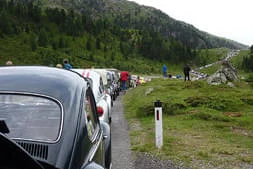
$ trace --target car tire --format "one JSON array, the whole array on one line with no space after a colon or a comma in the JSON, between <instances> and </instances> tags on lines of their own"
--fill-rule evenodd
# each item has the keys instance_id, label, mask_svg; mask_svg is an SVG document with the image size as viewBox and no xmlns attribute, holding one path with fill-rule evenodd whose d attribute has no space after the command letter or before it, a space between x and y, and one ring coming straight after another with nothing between
<instances>
[{"instance_id":1,"label":"car tire","mask_svg":"<svg viewBox=\"0 0 253 169\"><path fill-rule=\"evenodd\" d=\"M113 100L111 98L111 107L113 107Z\"/></svg>"},{"instance_id":2,"label":"car tire","mask_svg":"<svg viewBox=\"0 0 253 169\"><path fill-rule=\"evenodd\" d=\"M111 161L112 157L111 146L111 131L110 127L107 123L103 123L102 126L104 134L108 137L104 138L105 155L105 168L107 169L111 169L111 165L112 165Z\"/></svg>"},{"instance_id":3,"label":"car tire","mask_svg":"<svg viewBox=\"0 0 253 169\"><path fill-rule=\"evenodd\" d=\"M109 124L111 124L112 119L113 118L109 117Z\"/></svg>"},{"instance_id":4,"label":"car tire","mask_svg":"<svg viewBox=\"0 0 253 169\"><path fill-rule=\"evenodd\" d=\"M112 156L111 147L111 140L110 138L109 145L109 146L106 152L104 153L106 154L105 165L106 169L110 169L111 167L111 160Z\"/></svg>"}]
</instances>

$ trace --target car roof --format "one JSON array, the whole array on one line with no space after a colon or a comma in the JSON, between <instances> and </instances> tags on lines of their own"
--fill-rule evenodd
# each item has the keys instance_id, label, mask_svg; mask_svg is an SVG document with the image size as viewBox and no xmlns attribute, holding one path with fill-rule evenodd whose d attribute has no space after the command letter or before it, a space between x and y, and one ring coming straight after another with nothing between
<instances>
[{"instance_id":1,"label":"car roof","mask_svg":"<svg viewBox=\"0 0 253 169\"><path fill-rule=\"evenodd\" d=\"M97 69L91 69L93 70L101 75L103 82L104 85L108 85L107 75L108 71L109 70L103 69L99 69L95 68Z\"/></svg>"},{"instance_id":2,"label":"car roof","mask_svg":"<svg viewBox=\"0 0 253 169\"><path fill-rule=\"evenodd\" d=\"M80 112L80 108L82 95L84 90L88 88L88 84L86 80L81 76L77 73L72 71L58 68L38 66L11 66L7 67L3 66L5 67L0 67L0 93L15 93L34 94L52 98L58 101L62 105L63 111L63 125L60 139L53 143L47 143L43 142L35 143L31 140L15 140L21 145L31 145L31 144L35 147L47 147L47 152L48 152L46 157L40 157L41 153L37 153L34 157L40 160L50 164L58 168L64 168L65 163L70 156L69 154L72 150L75 139L76 132L78 123L78 119ZM61 154L60 156L56 156L55 154Z\"/></svg>"},{"instance_id":3,"label":"car roof","mask_svg":"<svg viewBox=\"0 0 253 169\"><path fill-rule=\"evenodd\" d=\"M88 78L95 79L99 80L101 76L101 75L92 69L71 69L71 70L76 72L83 76L83 77Z\"/></svg>"},{"instance_id":4,"label":"car roof","mask_svg":"<svg viewBox=\"0 0 253 169\"><path fill-rule=\"evenodd\" d=\"M74 92L70 89L75 89L76 87L80 87L80 81L83 81L78 74L72 72L64 69L48 67L38 66L8 66L6 67L0 67L0 91L6 91L27 92L40 94L48 96L51 96L60 100L64 100L65 96Z\"/></svg>"},{"instance_id":5,"label":"car roof","mask_svg":"<svg viewBox=\"0 0 253 169\"><path fill-rule=\"evenodd\" d=\"M98 100L99 87L100 83L100 79L102 78L100 74L95 71L91 69L71 69L71 70L76 72L82 75L82 76L86 78L90 78L92 81L92 88L94 96L96 101Z\"/></svg>"},{"instance_id":6,"label":"car roof","mask_svg":"<svg viewBox=\"0 0 253 169\"><path fill-rule=\"evenodd\" d=\"M116 69L110 68L112 69L107 69L114 72L116 80L119 80L120 78L120 71Z\"/></svg>"}]
</instances>

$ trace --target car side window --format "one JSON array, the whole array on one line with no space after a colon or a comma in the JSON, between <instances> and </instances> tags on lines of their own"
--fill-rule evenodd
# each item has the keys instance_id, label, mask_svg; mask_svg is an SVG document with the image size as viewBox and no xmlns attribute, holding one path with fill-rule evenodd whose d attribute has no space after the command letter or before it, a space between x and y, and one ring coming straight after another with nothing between
<instances>
[{"instance_id":1,"label":"car side window","mask_svg":"<svg viewBox=\"0 0 253 169\"><path fill-rule=\"evenodd\" d=\"M99 84L100 82L99 87L99 92L102 94L104 91L104 87L103 83L102 78L100 78L100 81Z\"/></svg>"},{"instance_id":2,"label":"car side window","mask_svg":"<svg viewBox=\"0 0 253 169\"><path fill-rule=\"evenodd\" d=\"M112 80L111 77L110 73L108 71L106 75L107 76L107 80L109 83L110 85L112 81L110 80Z\"/></svg>"},{"instance_id":3,"label":"car side window","mask_svg":"<svg viewBox=\"0 0 253 169\"><path fill-rule=\"evenodd\" d=\"M85 104L85 110L87 117L87 125L88 135L91 140L95 132L98 122L97 117L96 108L93 96L92 95L91 89L89 88L86 93Z\"/></svg>"}]
</instances>

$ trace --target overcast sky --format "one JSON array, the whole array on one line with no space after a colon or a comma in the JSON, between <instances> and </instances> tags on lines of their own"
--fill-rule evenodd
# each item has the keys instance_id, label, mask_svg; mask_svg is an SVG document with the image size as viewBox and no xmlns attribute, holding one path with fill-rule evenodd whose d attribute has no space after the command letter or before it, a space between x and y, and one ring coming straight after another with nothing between
<instances>
[{"instance_id":1,"label":"overcast sky","mask_svg":"<svg viewBox=\"0 0 253 169\"><path fill-rule=\"evenodd\" d=\"M253 45L253 0L128 0L130 1L134 1L141 5L150 6L157 8L164 12L174 19L186 22L193 25L200 30L207 32L211 34L233 40L250 46Z\"/></svg>"}]
</instances>

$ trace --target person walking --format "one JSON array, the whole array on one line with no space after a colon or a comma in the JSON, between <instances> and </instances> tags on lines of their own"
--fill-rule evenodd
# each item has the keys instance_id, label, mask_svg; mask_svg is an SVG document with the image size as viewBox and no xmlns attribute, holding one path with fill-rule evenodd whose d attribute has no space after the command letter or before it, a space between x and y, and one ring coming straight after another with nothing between
<instances>
[{"instance_id":1,"label":"person walking","mask_svg":"<svg viewBox=\"0 0 253 169\"><path fill-rule=\"evenodd\" d=\"M190 69L189 65L186 65L184 68L184 81L186 81L186 79L190 80L190 73L191 67Z\"/></svg>"},{"instance_id":2,"label":"person walking","mask_svg":"<svg viewBox=\"0 0 253 169\"><path fill-rule=\"evenodd\" d=\"M69 62L68 59L65 59L63 60L64 68L70 70L68 69L72 69L72 67Z\"/></svg>"}]
</instances>

